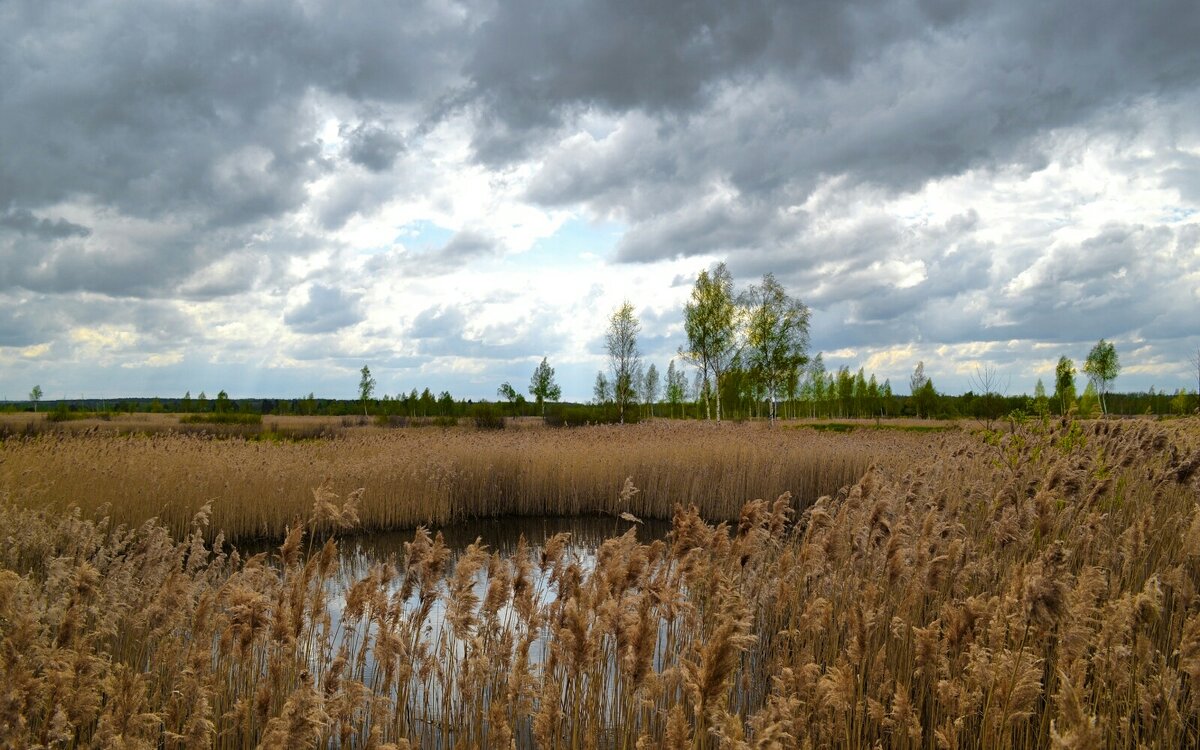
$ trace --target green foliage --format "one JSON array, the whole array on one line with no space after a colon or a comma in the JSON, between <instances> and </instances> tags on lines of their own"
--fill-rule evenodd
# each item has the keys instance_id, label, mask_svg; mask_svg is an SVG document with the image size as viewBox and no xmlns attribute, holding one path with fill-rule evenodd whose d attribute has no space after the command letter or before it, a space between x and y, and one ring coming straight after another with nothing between
<instances>
[{"instance_id":1,"label":"green foliage","mask_svg":"<svg viewBox=\"0 0 1200 750\"><path fill-rule=\"evenodd\" d=\"M368 366L364 365L360 372L359 395L359 399L362 404L364 415L367 415L367 405L372 400L377 381L372 376Z\"/></svg>"},{"instance_id":2,"label":"green foliage","mask_svg":"<svg viewBox=\"0 0 1200 750\"><path fill-rule=\"evenodd\" d=\"M555 381L555 371L548 363L548 359L544 357L540 364L536 367L532 375L528 391L532 395L544 418L546 414L546 403L557 401L561 398L561 388Z\"/></svg>"},{"instance_id":3,"label":"green foliage","mask_svg":"<svg viewBox=\"0 0 1200 750\"><path fill-rule=\"evenodd\" d=\"M1094 418L1100 410L1100 404L1094 383L1089 382L1085 389L1084 394L1080 397L1078 405L1078 416L1082 418Z\"/></svg>"},{"instance_id":4,"label":"green foliage","mask_svg":"<svg viewBox=\"0 0 1200 750\"><path fill-rule=\"evenodd\" d=\"M778 396L791 375L806 363L810 312L807 306L788 295L772 274L768 273L763 276L761 285L751 286L742 299L748 310L746 347L748 368L766 393L770 404L770 419L775 420Z\"/></svg>"},{"instance_id":5,"label":"green foliage","mask_svg":"<svg viewBox=\"0 0 1200 750\"><path fill-rule=\"evenodd\" d=\"M608 403L612 401L612 391L607 377L602 371L598 371L593 388L593 398L595 404L600 405Z\"/></svg>"},{"instance_id":6,"label":"green foliage","mask_svg":"<svg viewBox=\"0 0 1200 750\"><path fill-rule=\"evenodd\" d=\"M1073 361L1065 356L1061 356L1056 366L1054 400L1059 409L1060 414L1067 415L1075 405L1077 399L1075 381L1076 370Z\"/></svg>"},{"instance_id":7,"label":"green foliage","mask_svg":"<svg viewBox=\"0 0 1200 750\"><path fill-rule=\"evenodd\" d=\"M1083 369L1097 393L1102 413L1107 414L1107 405L1105 397L1120 372L1120 364L1114 345L1102 338L1090 351Z\"/></svg>"},{"instance_id":8,"label":"green foliage","mask_svg":"<svg viewBox=\"0 0 1200 750\"><path fill-rule=\"evenodd\" d=\"M668 364L665 392L666 400L671 406L671 416L676 416L677 409L685 401L687 394L687 376L682 367L676 368L674 359Z\"/></svg>"},{"instance_id":9,"label":"green foliage","mask_svg":"<svg viewBox=\"0 0 1200 750\"><path fill-rule=\"evenodd\" d=\"M486 403L482 403L474 406L471 412L471 417L476 428L484 430L497 430L506 428L506 419L493 404Z\"/></svg>"},{"instance_id":10,"label":"green foliage","mask_svg":"<svg viewBox=\"0 0 1200 750\"><path fill-rule=\"evenodd\" d=\"M606 346L609 357L609 364L612 375L611 388L612 397L623 422L630 405L636 402L637 394L637 379L634 375L640 371L640 354L637 344L637 338L641 327L630 301L626 301L610 315L608 330L606 334Z\"/></svg>"},{"instance_id":11,"label":"green foliage","mask_svg":"<svg viewBox=\"0 0 1200 750\"><path fill-rule=\"evenodd\" d=\"M69 409L66 401L59 401L51 411L46 416L47 422L64 422L84 419L90 416L88 412L73 411Z\"/></svg>"},{"instance_id":12,"label":"green foliage","mask_svg":"<svg viewBox=\"0 0 1200 750\"><path fill-rule=\"evenodd\" d=\"M737 348L736 332L737 310L734 300L732 276L724 263L719 263L710 275L706 269L700 272L684 310L685 332L688 339L686 349L681 348L679 354L697 366L703 382L702 393L705 401L706 413L711 419L711 394L720 390L722 377L734 358ZM721 420L721 406L719 398L716 405L717 421Z\"/></svg>"},{"instance_id":13,"label":"green foliage","mask_svg":"<svg viewBox=\"0 0 1200 750\"><path fill-rule=\"evenodd\" d=\"M262 423L262 415L257 413L243 413L218 411L213 413L203 414L192 414L181 416L179 420L180 424L225 424L258 425ZM219 395L217 403L221 401Z\"/></svg>"}]
</instances>

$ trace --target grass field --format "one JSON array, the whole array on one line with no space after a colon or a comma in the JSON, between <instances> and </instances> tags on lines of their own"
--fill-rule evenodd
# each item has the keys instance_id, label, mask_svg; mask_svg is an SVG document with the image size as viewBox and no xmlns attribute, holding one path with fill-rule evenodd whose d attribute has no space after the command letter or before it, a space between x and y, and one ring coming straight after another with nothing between
<instances>
[{"instance_id":1,"label":"grass field","mask_svg":"<svg viewBox=\"0 0 1200 750\"><path fill-rule=\"evenodd\" d=\"M582 430L560 435L479 436L450 432L361 437L361 463L338 441L277 446L174 438L104 438L92 449L73 438L43 438L3 446L6 499L0 507L0 746L246 747L859 748L1195 747L1200 732L1200 424L1184 420L1028 425L1010 434L774 431L747 426ZM544 486L521 478L519 486L562 489L573 474L621 478L610 512L665 502L668 490L708 497L717 517L777 479L803 458L872 462L856 481L801 506L787 498L746 503L731 524L713 525L693 508L677 507L665 540L638 540L636 529L600 544L593 557L576 556L563 536L503 558L476 545L452 554L439 536L417 530L403 555L348 578L339 574L337 539L313 542L311 533L355 527L367 511L372 478L414 476L367 470L390 455L414 462L453 455L467 476L550 474ZM238 503L282 504L271 518L291 516L290 492L270 491L285 469L320 476L325 461L348 461L368 489L362 495L335 488L307 494L302 518L272 555L245 559L205 542L222 501L208 474L224 475ZM56 452L83 464L107 461L111 473L78 473L64 486L86 491L87 482L180 491L193 481L215 497L212 513L201 507L182 539L155 522L128 529L59 508L49 487L72 465ZM225 518L255 529L260 513L233 505ZM149 491L121 512L155 512ZM301 446L331 453L292 453Z\"/></svg>"}]
</instances>

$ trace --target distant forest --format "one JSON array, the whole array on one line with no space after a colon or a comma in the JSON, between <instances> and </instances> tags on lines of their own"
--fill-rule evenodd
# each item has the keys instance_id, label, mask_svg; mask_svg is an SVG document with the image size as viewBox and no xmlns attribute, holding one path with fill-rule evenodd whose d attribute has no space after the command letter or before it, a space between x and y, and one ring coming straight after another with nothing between
<instances>
[{"instance_id":1,"label":"distant forest","mask_svg":"<svg viewBox=\"0 0 1200 750\"><path fill-rule=\"evenodd\" d=\"M859 419L868 418L998 419L1014 414L1025 416L1061 414L1062 408L1052 397L1042 401L1030 395L981 394L968 391L960 395L935 394L924 404L920 397L890 394L890 388L872 387L872 377L843 368L832 374L835 390L815 398L810 394L780 400L778 407L779 418ZM363 416L365 407L362 400L318 398L314 395L291 399L257 398L238 399L189 396L173 398L76 399L42 401L37 410L81 416L88 414L155 413L237 413L271 415ZM542 416L541 406L522 397L509 401L457 399L444 390L438 395L427 389L367 400L366 411L375 419L404 418L473 417L484 411L504 416ZM1200 405L1195 395L1152 391L1106 394L1110 415L1166 415L1190 413ZM767 404L746 390L739 374L733 371L723 383L721 398L725 419L735 421L767 417ZM687 398L674 404L664 399L641 404L624 418L626 422L646 418L705 419L705 404L689 392ZM606 422L618 419L611 404L561 402L548 405L545 416L549 422ZM34 411L32 401L6 403L0 410L11 413ZM1085 391L1083 407L1088 408Z\"/></svg>"}]
</instances>

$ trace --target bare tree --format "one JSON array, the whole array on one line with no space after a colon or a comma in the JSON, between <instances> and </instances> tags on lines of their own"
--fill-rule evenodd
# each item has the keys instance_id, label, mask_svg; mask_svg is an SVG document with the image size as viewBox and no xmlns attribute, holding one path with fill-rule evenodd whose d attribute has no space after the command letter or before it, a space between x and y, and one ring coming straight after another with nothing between
<instances>
[{"instance_id":1,"label":"bare tree","mask_svg":"<svg viewBox=\"0 0 1200 750\"><path fill-rule=\"evenodd\" d=\"M990 365L983 365L976 368L975 373L969 378L973 389L978 389L980 393L979 415L985 423L986 429L991 430L994 421L999 417L1002 406L1002 396L1007 392L1009 384L1007 379L1002 387L996 368Z\"/></svg>"}]
</instances>

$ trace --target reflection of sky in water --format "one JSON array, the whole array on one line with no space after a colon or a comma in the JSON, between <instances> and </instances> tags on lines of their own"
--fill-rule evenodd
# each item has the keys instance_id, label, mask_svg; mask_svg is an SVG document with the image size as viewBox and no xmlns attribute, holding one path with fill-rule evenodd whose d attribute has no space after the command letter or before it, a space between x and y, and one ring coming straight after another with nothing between
<instances>
[{"instance_id":1,"label":"reflection of sky in water","mask_svg":"<svg viewBox=\"0 0 1200 750\"><path fill-rule=\"evenodd\" d=\"M524 535L532 566L534 600L543 608L554 600L555 592L547 574L543 574L539 566L545 543L559 532L570 533L565 559L576 561L587 575L594 569L597 549L603 541L623 535L634 523L606 515L579 517L504 517L429 529L432 538L440 531L450 552L438 590L438 596L423 626L421 639L433 649L443 637L452 639L451 631L445 620L448 579L452 576L459 558L469 545L479 538L489 556L495 551L508 561L515 554L520 537ZM373 565L391 562L399 573L389 582L388 595L394 595L402 588L404 581L404 543L413 541L413 530L342 536L338 539L339 569L327 584L327 605L335 638L334 654L347 639L355 648L373 634L373 628L365 618L350 628L345 627L343 616L348 591L354 583L368 576ZM431 693L425 693L415 674L410 685L410 702L422 707L420 712L437 711L441 701L441 684L433 680ZM652 520L637 526L637 539L642 545L664 537L670 529L670 522ZM548 637L544 631L530 646L529 658L531 666L541 664L545 658ZM485 599L488 581L486 563L475 577L474 592L480 603ZM510 590L508 599L498 614L498 622L516 624L519 618L513 608ZM404 614L411 615L419 608L419 594L415 590L404 603ZM363 680L370 686L377 664L369 653ZM664 656L661 636L654 658L655 669L660 669ZM449 640L456 656L462 658L465 648L463 644ZM268 550L267 544L258 547L242 548L243 555ZM313 542L312 554L319 554L321 544Z\"/></svg>"}]
</instances>

